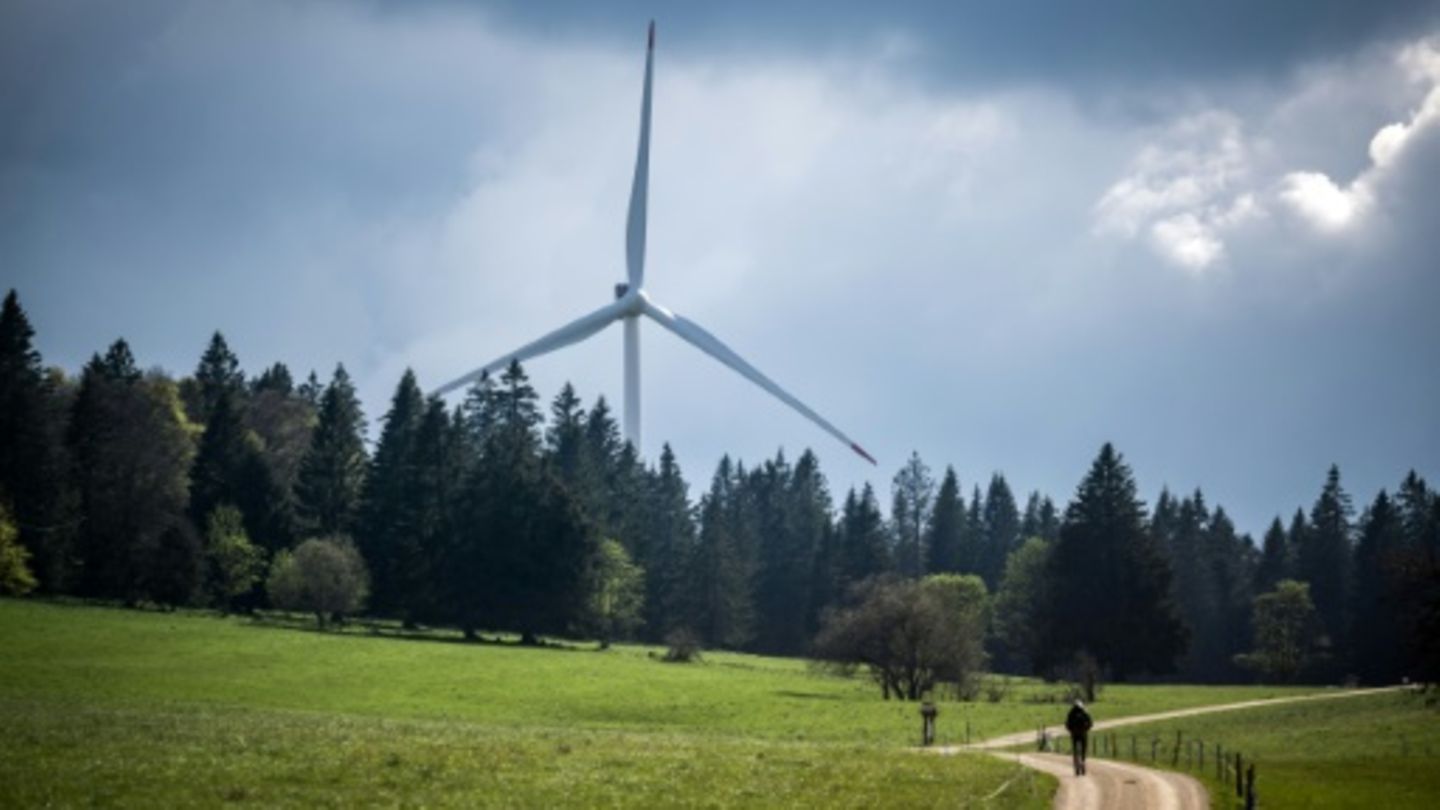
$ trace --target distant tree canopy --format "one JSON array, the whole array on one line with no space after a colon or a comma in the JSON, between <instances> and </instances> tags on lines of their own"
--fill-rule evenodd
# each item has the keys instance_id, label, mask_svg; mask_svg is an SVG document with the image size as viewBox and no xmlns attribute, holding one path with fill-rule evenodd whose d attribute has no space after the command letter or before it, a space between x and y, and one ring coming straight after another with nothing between
<instances>
[{"instance_id":1,"label":"distant tree canopy","mask_svg":"<svg viewBox=\"0 0 1440 810\"><path fill-rule=\"evenodd\" d=\"M912 637L964 658L964 670L987 658L1004 670L1055 676L1084 653L1118 677L1169 672L1184 680L1220 682L1281 675L1253 667L1263 649L1256 602L1289 579L1308 585L1318 628L1313 663L1293 676L1334 682L1352 673L1367 683L1440 678L1440 497L1415 471L1356 513L1337 468L1330 468L1314 503L1275 518L1258 544L1198 490L1183 496L1163 490L1148 513L1120 453L1106 444L1063 510L1044 493L1018 494L1001 472L967 481L950 465L937 477L918 451L892 477L887 514L870 483L832 494L816 453L777 454L754 465L723 457L696 500L669 446L651 464L625 441L603 397L587 406L569 384L545 408L518 363L473 385L457 408L424 395L413 373L402 373L370 449L356 388L340 364L328 382L274 362L249 376L225 335L213 333L189 377L142 371L125 340L117 340L73 376L44 365L19 297L11 290L0 307L0 498L8 517L0 534L0 570L6 590L245 611L293 602L301 538L354 536L355 551L305 552L332 561L351 552L365 565L372 593L362 609L414 625L447 624L467 631L644 639L685 638L704 646L799 656L843 637L836 618L859 608L853 596L863 582L893 615L946 614L938 594L987 592L988 629L963 638ZM891 678L892 695L950 671L930 666L926 674ZM353 602L322 616L359 610Z\"/></svg>"}]
</instances>

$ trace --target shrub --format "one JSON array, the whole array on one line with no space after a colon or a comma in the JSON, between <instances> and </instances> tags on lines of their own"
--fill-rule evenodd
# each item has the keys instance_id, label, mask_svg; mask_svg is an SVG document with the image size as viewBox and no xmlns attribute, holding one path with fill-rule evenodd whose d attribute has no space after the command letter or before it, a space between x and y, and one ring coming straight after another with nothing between
<instances>
[{"instance_id":1,"label":"shrub","mask_svg":"<svg viewBox=\"0 0 1440 810\"><path fill-rule=\"evenodd\" d=\"M272 604L281 609L314 612L319 627L324 630L331 616L342 616L359 610L368 596L369 578L363 559L347 537L337 536L329 538L313 538L305 541L292 552L283 551L276 555L267 580L266 588Z\"/></svg>"}]
</instances>

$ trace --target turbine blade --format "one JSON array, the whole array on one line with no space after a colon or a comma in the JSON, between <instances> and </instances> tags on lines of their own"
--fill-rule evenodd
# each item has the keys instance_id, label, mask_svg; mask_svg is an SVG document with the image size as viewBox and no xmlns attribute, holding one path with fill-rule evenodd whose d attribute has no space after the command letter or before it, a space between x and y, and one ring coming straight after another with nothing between
<instances>
[{"instance_id":1,"label":"turbine blade","mask_svg":"<svg viewBox=\"0 0 1440 810\"><path fill-rule=\"evenodd\" d=\"M441 396L479 379L483 374L496 371L508 366L512 360L522 362L580 341L598 332L610 323L623 315L624 308L619 300L590 313L523 346L434 390L431 396Z\"/></svg>"},{"instance_id":2,"label":"turbine blade","mask_svg":"<svg viewBox=\"0 0 1440 810\"><path fill-rule=\"evenodd\" d=\"M638 150L627 221L626 242L626 254L629 289L639 289L643 286L647 215L648 177L654 42L654 21L650 22L642 100L641 121Z\"/></svg>"},{"instance_id":3,"label":"turbine blade","mask_svg":"<svg viewBox=\"0 0 1440 810\"><path fill-rule=\"evenodd\" d=\"M876 460L848 436L751 365L701 326L648 300L645 305L645 314L667 329L772 394L847 446L872 464L877 464Z\"/></svg>"}]
</instances>

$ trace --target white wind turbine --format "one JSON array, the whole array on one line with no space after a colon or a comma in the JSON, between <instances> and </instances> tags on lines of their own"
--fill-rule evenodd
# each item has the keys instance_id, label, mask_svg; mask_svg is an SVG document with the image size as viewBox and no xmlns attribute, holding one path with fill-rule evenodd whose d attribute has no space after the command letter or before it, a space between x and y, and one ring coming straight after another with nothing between
<instances>
[{"instance_id":1,"label":"white wind turbine","mask_svg":"<svg viewBox=\"0 0 1440 810\"><path fill-rule=\"evenodd\" d=\"M640 399L639 318L646 316L781 400L874 465L875 459L840 430L760 372L701 326L652 301L643 288L647 209L649 143L654 42L654 22L649 29L637 160L628 214L626 244L628 283L615 285L616 300L434 390L434 395L443 395L508 366L513 361L523 361L586 339L617 320L624 322L624 436L638 451L640 447Z\"/></svg>"}]
</instances>

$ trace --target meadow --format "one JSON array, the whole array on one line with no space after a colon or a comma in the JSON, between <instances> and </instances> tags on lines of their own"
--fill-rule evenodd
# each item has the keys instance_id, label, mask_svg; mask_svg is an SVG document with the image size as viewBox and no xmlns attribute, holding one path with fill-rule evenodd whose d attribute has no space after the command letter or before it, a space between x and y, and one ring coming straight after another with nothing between
<instances>
[{"instance_id":1,"label":"meadow","mask_svg":"<svg viewBox=\"0 0 1440 810\"><path fill-rule=\"evenodd\" d=\"M1256 791L1260 805L1267 808L1388 808L1424 810L1435 807L1440 798L1440 709L1432 703L1434 696L1413 692L1390 692L1343 699L1305 702L1183 718L1113 730L1120 758L1151 766L1152 741L1159 761L1154 766L1188 772L1205 782L1215 808L1244 807L1236 796L1232 769L1223 780L1217 777L1213 753L1218 742L1227 753L1228 762L1238 750L1245 762L1256 766ZM1202 769L1186 743L1199 740L1206 745L1205 765ZM1177 731L1182 741L1179 767L1172 768ZM1132 736L1138 741L1138 756L1130 757Z\"/></svg>"},{"instance_id":2,"label":"meadow","mask_svg":"<svg viewBox=\"0 0 1440 810\"><path fill-rule=\"evenodd\" d=\"M509 644L467 644L444 632L398 639L382 628L352 626L344 633L319 633L298 624L200 613L163 613L19 600L0 600L0 723L0 805L312 804L541 805L563 801L601 806L688 805L950 806L990 795L1003 806L1047 806L1054 782L983 755L938 758L913 755L920 724L915 705L882 701L871 682L815 671L803 661L714 652L691 664L664 663L652 647L618 645L602 652L591 643L535 649ZM939 743L979 738L1055 722L1063 715L1060 686L1017 680L996 684L998 701L942 702ZM1108 687L1095 711L1109 717L1304 691L1256 687L1114 686Z\"/></svg>"}]
</instances>

